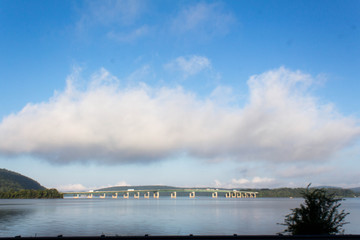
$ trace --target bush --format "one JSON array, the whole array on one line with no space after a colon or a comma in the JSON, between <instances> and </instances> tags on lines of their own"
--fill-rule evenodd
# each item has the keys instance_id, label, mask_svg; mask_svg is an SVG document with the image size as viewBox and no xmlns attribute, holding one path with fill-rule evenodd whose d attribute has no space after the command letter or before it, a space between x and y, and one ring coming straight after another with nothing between
<instances>
[{"instance_id":1,"label":"bush","mask_svg":"<svg viewBox=\"0 0 360 240\"><path fill-rule=\"evenodd\" d=\"M310 185L307 188L302 194L305 201L299 208L291 209L293 212L286 216L283 225L287 226L283 233L290 233L294 235L325 235L345 232L341 227L348 222L343 221L348 214L344 210L338 211L339 206L342 204L338 203L344 199L336 198L334 194L329 194L323 189L309 189Z\"/></svg>"}]
</instances>

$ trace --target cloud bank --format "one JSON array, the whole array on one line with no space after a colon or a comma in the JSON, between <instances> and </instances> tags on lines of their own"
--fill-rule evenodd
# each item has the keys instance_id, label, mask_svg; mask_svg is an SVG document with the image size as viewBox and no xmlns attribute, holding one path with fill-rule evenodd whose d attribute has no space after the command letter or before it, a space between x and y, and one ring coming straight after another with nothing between
<instances>
[{"instance_id":1,"label":"cloud bank","mask_svg":"<svg viewBox=\"0 0 360 240\"><path fill-rule=\"evenodd\" d=\"M221 182L215 178L213 186L217 188L257 188L270 187L274 187L278 186L279 183L280 182L273 178L261 177L256 176L252 178L244 178L236 179L234 178L227 182Z\"/></svg>"},{"instance_id":2,"label":"cloud bank","mask_svg":"<svg viewBox=\"0 0 360 240\"><path fill-rule=\"evenodd\" d=\"M343 116L335 111L330 104L319 104L308 90L314 80L310 76L299 71L291 71L282 67L259 75L254 75L248 80L249 94L247 102L238 104L244 107L227 106L210 97L201 97L180 87L174 88L153 88L142 83L135 87L120 87L119 81L104 69L94 75L86 88L76 88L76 75L69 76L65 91L56 93L50 100L40 103L29 103L21 111L5 117L0 124L0 153L7 156L32 155L57 163L84 162L91 161L108 164L141 163L161 160L184 153L195 158L224 160L229 159L240 161L258 160L276 162L284 162L326 160L334 153L346 147L359 137L360 128L356 119Z\"/></svg>"}]
</instances>

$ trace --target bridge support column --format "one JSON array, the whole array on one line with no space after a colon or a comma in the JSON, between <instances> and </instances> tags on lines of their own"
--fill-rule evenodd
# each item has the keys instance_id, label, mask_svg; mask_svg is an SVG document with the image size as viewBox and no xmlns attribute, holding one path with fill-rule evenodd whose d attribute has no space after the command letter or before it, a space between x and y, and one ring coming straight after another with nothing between
<instances>
[{"instance_id":1,"label":"bridge support column","mask_svg":"<svg viewBox=\"0 0 360 240\"><path fill-rule=\"evenodd\" d=\"M153 197L155 198L159 198L159 192L154 192Z\"/></svg>"},{"instance_id":2,"label":"bridge support column","mask_svg":"<svg viewBox=\"0 0 360 240\"><path fill-rule=\"evenodd\" d=\"M226 198L230 198L231 197L231 193L229 192L228 191L225 195Z\"/></svg>"},{"instance_id":3,"label":"bridge support column","mask_svg":"<svg viewBox=\"0 0 360 240\"><path fill-rule=\"evenodd\" d=\"M191 198L195 198L195 192L190 192L189 197Z\"/></svg>"},{"instance_id":4,"label":"bridge support column","mask_svg":"<svg viewBox=\"0 0 360 240\"><path fill-rule=\"evenodd\" d=\"M135 199L139 199L140 195L140 192L136 192L135 194L134 192L134 197Z\"/></svg>"},{"instance_id":5,"label":"bridge support column","mask_svg":"<svg viewBox=\"0 0 360 240\"><path fill-rule=\"evenodd\" d=\"M75 199L79 198L79 194L75 195L77 196L73 196L73 198L77 198Z\"/></svg>"},{"instance_id":6,"label":"bridge support column","mask_svg":"<svg viewBox=\"0 0 360 240\"><path fill-rule=\"evenodd\" d=\"M93 198L93 194L91 194L86 197L88 198Z\"/></svg>"},{"instance_id":7,"label":"bridge support column","mask_svg":"<svg viewBox=\"0 0 360 240\"><path fill-rule=\"evenodd\" d=\"M176 198L177 196L176 192L172 192L171 194L171 198Z\"/></svg>"},{"instance_id":8,"label":"bridge support column","mask_svg":"<svg viewBox=\"0 0 360 240\"><path fill-rule=\"evenodd\" d=\"M217 192L213 192L212 194L212 198L217 198L218 197L218 193Z\"/></svg>"},{"instance_id":9,"label":"bridge support column","mask_svg":"<svg viewBox=\"0 0 360 240\"><path fill-rule=\"evenodd\" d=\"M129 192L127 192L123 194L123 198L126 199L130 198L129 197Z\"/></svg>"},{"instance_id":10,"label":"bridge support column","mask_svg":"<svg viewBox=\"0 0 360 240\"><path fill-rule=\"evenodd\" d=\"M236 194L236 198L241 198L242 196L241 197L241 192L239 192Z\"/></svg>"},{"instance_id":11,"label":"bridge support column","mask_svg":"<svg viewBox=\"0 0 360 240\"><path fill-rule=\"evenodd\" d=\"M149 199L150 195L150 192L146 192L145 194L144 192L144 198Z\"/></svg>"},{"instance_id":12,"label":"bridge support column","mask_svg":"<svg viewBox=\"0 0 360 240\"><path fill-rule=\"evenodd\" d=\"M232 195L231 197L233 198L237 198L236 197L237 192L232 192L231 196Z\"/></svg>"},{"instance_id":13,"label":"bridge support column","mask_svg":"<svg viewBox=\"0 0 360 240\"><path fill-rule=\"evenodd\" d=\"M105 198L106 196L105 192L104 195L100 195L100 198Z\"/></svg>"},{"instance_id":14,"label":"bridge support column","mask_svg":"<svg viewBox=\"0 0 360 240\"><path fill-rule=\"evenodd\" d=\"M114 198L118 198L118 193L115 193L115 195L112 195L113 200Z\"/></svg>"}]
</instances>

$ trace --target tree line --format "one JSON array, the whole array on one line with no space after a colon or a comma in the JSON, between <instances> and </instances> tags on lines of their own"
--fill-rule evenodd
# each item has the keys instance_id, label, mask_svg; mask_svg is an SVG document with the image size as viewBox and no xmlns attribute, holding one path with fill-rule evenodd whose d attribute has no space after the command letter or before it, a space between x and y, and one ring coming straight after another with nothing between
<instances>
[{"instance_id":1,"label":"tree line","mask_svg":"<svg viewBox=\"0 0 360 240\"><path fill-rule=\"evenodd\" d=\"M58 192L56 189L47 189L39 190L27 189L17 190L19 191L14 190L4 191L0 192L0 199L40 199L40 198L44 199L48 199L63 198L63 194Z\"/></svg>"},{"instance_id":2,"label":"tree line","mask_svg":"<svg viewBox=\"0 0 360 240\"><path fill-rule=\"evenodd\" d=\"M254 191L258 192L257 198L258 197L295 197L293 198L303 197L303 194L306 189L304 188L278 188L276 189L255 189L251 190ZM326 192L330 194L333 194L334 196L347 198L358 197L360 196L360 194L348 189L334 188L325 188ZM311 189L315 189L317 188L313 188Z\"/></svg>"}]
</instances>

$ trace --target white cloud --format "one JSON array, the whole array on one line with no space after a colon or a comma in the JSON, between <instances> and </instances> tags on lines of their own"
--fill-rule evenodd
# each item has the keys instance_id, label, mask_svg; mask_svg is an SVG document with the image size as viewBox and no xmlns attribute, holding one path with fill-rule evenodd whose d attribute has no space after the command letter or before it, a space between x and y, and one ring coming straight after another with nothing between
<instances>
[{"instance_id":1,"label":"white cloud","mask_svg":"<svg viewBox=\"0 0 360 240\"><path fill-rule=\"evenodd\" d=\"M274 185L275 179L271 178L263 177L258 177L258 176L248 180L250 179L241 178L243 179L232 179L231 184L228 185L228 187L233 188L241 187L244 188L254 188L269 187Z\"/></svg>"},{"instance_id":2,"label":"white cloud","mask_svg":"<svg viewBox=\"0 0 360 240\"><path fill-rule=\"evenodd\" d=\"M214 187L221 188L262 188L267 187L265 188L272 187L278 187L279 185L279 181L277 181L273 178L254 176L256 177L250 178L242 178L238 179L234 178L229 182L221 183L220 181L216 180L215 181Z\"/></svg>"},{"instance_id":3,"label":"white cloud","mask_svg":"<svg viewBox=\"0 0 360 240\"><path fill-rule=\"evenodd\" d=\"M209 3L200 2L182 9L172 22L172 31L179 34L188 33L194 33L197 35L205 35L209 37L217 35L222 35L228 33L231 25L235 22L235 18L230 11L226 11L221 3Z\"/></svg>"},{"instance_id":4,"label":"white cloud","mask_svg":"<svg viewBox=\"0 0 360 240\"><path fill-rule=\"evenodd\" d=\"M118 186L131 186L125 181L120 181L113 185L109 185L95 186L87 187L81 184L72 184L62 185L55 187L58 190L62 192L73 192L86 191L99 189L111 187Z\"/></svg>"},{"instance_id":5,"label":"white cloud","mask_svg":"<svg viewBox=\"0 0 360 240\"><path fill-rule=\"evenodd\" d=\"M138 39L147 35L150 31L149 25L140 24L139 20L143 14L146 8L147 2L140 0L104 0L98 1L89 1L78 7L79 14L79 18L75 25L76 34L85 41L91 39L88 34L104 35L110 39L119 42L126 43L133 42Z\"/></svg>"},{"instance_id":6,"label":"white cloud","mask_svg":"<svg viewBox=\"0 0 360 240\"><path fill-rule=\"evenodd\" d=\"M228 105L232 105L230 104L235 103L236 104L239 97L237 96L233 93L233 89L231 87L223 86L218 86L211 92L210 97L211 99L219 104L221 104L225 106Z\"/></svg>"},{"instance_id":7,"label":"white cloud","mask_svg":"<svg viewBox=\"0 0 360 240\"><path fill-rule=\"evenodd\" d=\"M146 25L144 25L140 27L130 31L131 32L116 32L112 31L107 34L107 36L111 39L113 39L120 42L132 42L148 34L149 32L149 27Z\"/></svg>"},{"instance_id":8,"label":"white cloud","mask_svg":"<svg viewBox=\"0 0 360 240\"><path fill-rule=\"evenodd\" d=\"M82 28L100 24L104 26L115 25L130 25L134 23L143 11L146 1L134 0L102 0L100 1L90 1L86 3L84 7L81 8L82 12L81 17L78 23L77 22L78 27Z\"/></svg>"},{"instance_id":9,"label":"white cloud","mask_svg":"<svg viewBox=\"0 0 360 240\"><path fill-rule=\"evenodd\" d=\"M219 180L215 179L214 182L214 186L217 187L222 187L222 184Z\"/></svg>"},{"instance_id":10,"label":"white cloud","mask_svg":"<svg viewBox=\"0 0 360 240\"><path fill-rule=\"evenodd\" d=\"M143 66L130 74L126 79L129 82L140 82L146 78L149 78L150 72L151 74L151 69L149 65L143 65Z\"/></svg>"},{"instance_id":11,"label":"white cloud","mask_svg":"<svg viewBox=\"0 0 360 240\"><path fill-rule=\"evenodd\" d=\"M283 68L252 76L248 82L249 88L249 98L244 108L225 106L212 97L198 98L195 93L188 92L180 87L174 88L153 88L144 84L133 87L120 88L118 79L104 69L94 75L87 88L79 88L73 83L76 75L69 77L65 91L55 94L52 98L45 102L26 105L21 111L5 117L0 124L0 153L8 155L33 155L58 163L94 161L107 164L145 162L155 161L185 153L193 157L211 159L231 159L239 161L260 160L274 162L287 162L324 161L338 151L350 145L360 135L360 128L356 119L343 116L327 105L321 105L306 91L312 82L312 77L299 71L294 72Z\"/></svg>"},{"instance_id":12,"label":"white cloud","mask_svg":"<svg viewBox=\"0 0 360 240\"><path fill-rule=\"evenodd\" d=\"M264 178L259 177L255 177L252 179L252 183L258 184L259 183L269 183L274 181L274 180L273 178L269 178L263 177Z\"/></svg>"},{"instance_id":13,"label":"white cloud","mask_svg":"<svg viewBox=\"0 0 360 240\"><path fill-rule=\"evenodd\" d=\"M114 185L115 186L131 186L125 181L121 181L119 182Z\"/></svg>"},{"instance_id":14,"label":"white cloud","mask_svg":"<svg viewBox=\"0 0 360 240\"><path fill-rule=\"evenodd\" d=\"M55 188L59 191L64 192L74 192L83 191L87 191L90 189L81 184L69 184L67 185L61 185Z\"/></svg>"},{"instance_id":15,"label":"white cloud","mask_svg":"<svg viewBox=\"0 0 360 240\"><path fill-rule=\"evenodd\" d=\"M246 184L250 182L250 180L243 178L241 179L232 179L232 183L234 184L241 185Z\"/></svg>"},{"instance_id":16,"label":"white cloud","mask_svg":"<svg viewBox=\"0 0 360 240\"><path fill-rule=\"evenodd\" d=\"M165 69L178 71L182 72L183 76L186 78L193 75L197 74L200 72L211 68L211 63L209 59L205 57L193 55L194 56L185 57L181 56L164 65Z\"/></svg>"}]
</instances>

